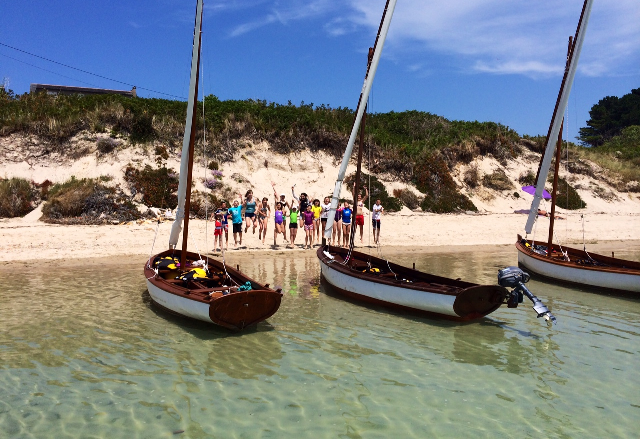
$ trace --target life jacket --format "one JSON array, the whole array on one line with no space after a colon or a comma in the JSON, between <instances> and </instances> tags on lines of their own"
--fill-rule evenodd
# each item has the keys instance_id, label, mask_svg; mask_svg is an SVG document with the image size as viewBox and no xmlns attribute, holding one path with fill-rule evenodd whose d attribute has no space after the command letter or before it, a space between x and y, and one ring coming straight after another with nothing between
<instances>
[{"instance_id":1,"label":"life jacket","mask_svg":"<svg viewBox=\"0 0 640 439\"><path fill-rule=\"evenodd\" d=\"M381 272L380 271L378 268L372 267L374 268L368 268L362 271L364 273L373 273L377 274Z\"/></svg>"},{"instance_id":2,"label":"life jacket","mask_svg":"<svg viewBox=\"0 0 640 439\"><path fill-rule=\"evenodd\" d=\"M175 279L183 281L185 283L196 280L205 280L209 279L209 272L202 268L194 268L185 273L182 274Z\"/></svg>"},{"instance_id":3,"label":"life jacket","mask_svg":"<svg viewBox=\"0 0 640 439\"><path fill-rule=\"evenodd\" d=\"M180 264L178 259L174 257L170 256L166 256L155 260L154 264L155 268L160 269L165 269L174 270L179 268Z\"/></svg>"}]
</instances>

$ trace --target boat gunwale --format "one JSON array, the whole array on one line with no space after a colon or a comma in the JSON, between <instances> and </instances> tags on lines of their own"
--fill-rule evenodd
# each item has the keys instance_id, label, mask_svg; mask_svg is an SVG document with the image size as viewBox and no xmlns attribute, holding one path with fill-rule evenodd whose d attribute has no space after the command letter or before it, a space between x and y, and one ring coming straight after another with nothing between
<instances>
[{"instance_id":1,"label":"boat gunwale","mask_svg":"<svg viewBox=\"0 0 640 439\"><path fill-rule=\"evenodd\" d=\"M516 245L517 250L539 261L570 268L632 275L640 275L640 263L633 261L610 257L595 253L587 253L581 250L566 246L561 246L570 256L585 258L591 258L596 261L608 264L608 266L591 266L578 264L572 261L563 261L541 255L536 252L532 249L524 246L521 241L524 239L531 244L532 241L522 237L519 233ZM552 244L552 251L556 251L560 252L560 246L556 244ZM622 261L626 265L631 265L627 267L620 266ZM541 244L547 246L547 243ZM542 275L541 273L535 273Z\"/></svg>"},{"instance_id":2,"label":"boat gunwale","mask_svg":"<svg viewBox=\"0 0 640 439\"><path fill-rule=\"evenodd\" d=\"M388 279L375 275L360 272L346 266L339 262L327 263L328 258L323 253L326 247L320 246L317 251L317 257L327 266L340 272L359 279L371 282L384 284L390 286L452 296L457 296L467 289L485 285L447 278L427 273L386 261L382 259L372 256L370 258L373 265L389 265L393 271L399 274L412 274L416 277L426 277L443 282L426 282L425 280L426 285L404 283L395 279ZM356 251L352 251L351 258L360 261L366 262L362 257L369 259L369 255ZM347 250L343 249L337 249L336 253L341 256ZM456 288L458 291L452 291L447 288ZM437 284L445 286L445 288L438 288Z\"/></svg>"},{"instance_id":3,"label":"boat gunwale","mask_svg":"<svg viewBox=\"0 0 640 439\"><path fill-rule=\"evenodd\" d=\"M230 290L238 287L230 286L226 288L220 287L216 287L208 289L202 289L188 288L172 283L161 277L156 276L155 272L148 264L156 258L172 254L174 250L169 249L155 255L145 264L144 271L147 280L165 292L191 300L207 304L211 304L216 299L223 296L222 291ZM273 293L282 296L282 292L278 290L274 290L265 286L234 269L230 267L226 267L227 274L237 281L242 280L241 284L248 282L252 283L253 291L259 291L270 294ZM219 261L203 256L207 259L207 263L214 266L218 269L226 269ZM188 251L187 254L187 259L195 260L199 259L199 255ZM210 296L206 291L215 292L220 292L220 296ZM239 291L231 291L229 294L237 293Z\"/></svg>"}]
</instances>

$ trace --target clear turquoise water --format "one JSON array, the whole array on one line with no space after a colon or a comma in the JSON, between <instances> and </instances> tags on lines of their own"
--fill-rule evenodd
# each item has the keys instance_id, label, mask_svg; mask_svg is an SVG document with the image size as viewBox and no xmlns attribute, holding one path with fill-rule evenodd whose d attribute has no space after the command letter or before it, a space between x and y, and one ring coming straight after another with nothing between
<instances>
[{"instance_id":1,"label":"clear turquoise water","mask_svg":"<svg viewBox=\"0 0 640 439\"><path fill-rule=\"evenodd\" d=\"M284 288L285 296L279 313L255 329L238 334L162 314L150 305L140 261L114 266L72 267L0 271L0 437L16 438L169 437L279 438L290 437L407 437L568 438L637 437L640 430L640 300L598 295L534 281L528 287L552 309L560 324L549 330L530 308L502 309L479 322L464 325L407 316L364 307L326 295L318 281L318 264L313 253L285 255L230 256L248 274ZM489 251L392 255L394 260L452 277L494 283L497 269L515 262L515 251L504 247Z\"/></svg>"}]
</instances>

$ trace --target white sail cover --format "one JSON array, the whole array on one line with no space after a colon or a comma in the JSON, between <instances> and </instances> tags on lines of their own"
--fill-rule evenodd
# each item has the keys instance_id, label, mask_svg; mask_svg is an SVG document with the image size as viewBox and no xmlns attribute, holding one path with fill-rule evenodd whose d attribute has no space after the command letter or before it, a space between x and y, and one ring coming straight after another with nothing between
<instances>
[{"instance_id":1,"label":"white sail cover","mask_svg":"<svg viewBox=\"0 0 640 439\"><path fill-rule=\"evenodd\" d=\"M189 145L191 134L192 122L194 115L195 92L196 86L198 67L198 56L200 49L200 35L202 15L203 0L197 0L196 18L194 32L191 71L185 130L183 140L180 170L179 172L178 203L175 220L172 226L169 242L170 248L176 248L182 228L182 224L185 213L185 204L187 185L187 178L189 163Z\"/></svg>"},{"instance_id":2,"label":"white sail cover","mask_svg":"<svg viewBox=\"0 0 640 439\"><path fill-rule=\"evenodd\" d=\"M387 6L380 29L378 40L374 48L374 52L370 66L366 74L355 119L344 156L341 165L332 196L330 210L324 233L325 239L330 239L335 218L335 214L339 202L342 184L361 122L372 85L393 14L397 0L389 0Z\"/></svg>"},{"instance_id":3,"label":"white sail cover","mask_svg":"<svg viewBox=\"0 0 640 439\"><path fill-rule=\"evenodd\" d=\"M525 228L527 234L531 233L533 225L537 216L538 208L543 195L544 188L554 151L558 138L560 129L568 101L577 68L580 53L585 36L592 6L593 0L585 0L584 12L578 28L576 32L575 43L565 83L558 100L557 108L550 132L548 138L538 178L536 184L536 189Z\"/></svg>"}]
</instances>

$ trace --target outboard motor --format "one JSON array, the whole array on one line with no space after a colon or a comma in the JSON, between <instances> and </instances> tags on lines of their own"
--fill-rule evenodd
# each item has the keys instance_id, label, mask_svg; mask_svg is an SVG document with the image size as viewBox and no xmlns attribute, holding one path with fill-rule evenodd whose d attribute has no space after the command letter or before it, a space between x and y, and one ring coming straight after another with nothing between
<instances>
[{"instance_id":1,"label":"outboard motor","mask_svg":"<svg viewBox=\"0 0 640 439\"><path fill-rule=\"evenodd\" d=\"M508 288L513 288L508 299L507 304L509 308L516 308L518 304L523 302L523 296L526 295L533 303L533 308L537 313L538 318L543 317L550 324L557 324L556 318L551 313L545 305L534 295L530 292L524 284L530 280L530 275L517 267L511 266L498 271L498 284L503 287Z\"/></svg>"}]
</instances>

